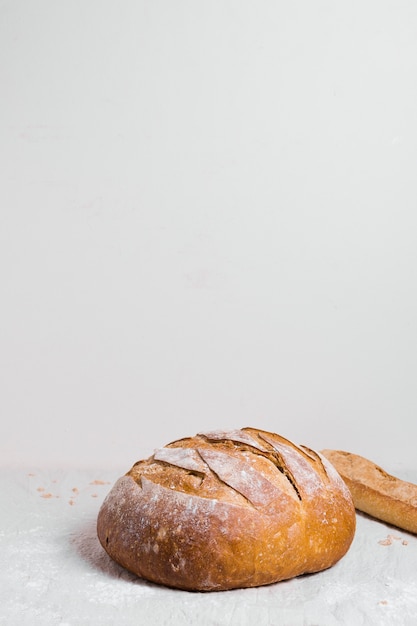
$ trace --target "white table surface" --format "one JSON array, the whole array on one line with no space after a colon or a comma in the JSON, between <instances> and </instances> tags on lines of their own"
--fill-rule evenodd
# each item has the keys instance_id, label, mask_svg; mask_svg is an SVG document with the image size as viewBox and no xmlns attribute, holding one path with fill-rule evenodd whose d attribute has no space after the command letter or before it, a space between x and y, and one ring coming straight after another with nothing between
<instances>
[{"instance_id":1,"label":"white table surface","mask_svg":"<svg viewBox=\"0 0 417 626\"><path fill-rule=\"evenodd\" d=\"M261 588L222 592L194 593L169 589L140 580L112 562L97 540L95 524L99 506L114 482L124 471L20 469L2 469L0 475L1 516L0 521L0 625L41 626L124 625L239 625L329 626L342 625L415 626L417 622L417 537L358 514L355 539L347 555L330 570ZM417 471L402 476L417 483Z\"/></svg>"}]
</instances>

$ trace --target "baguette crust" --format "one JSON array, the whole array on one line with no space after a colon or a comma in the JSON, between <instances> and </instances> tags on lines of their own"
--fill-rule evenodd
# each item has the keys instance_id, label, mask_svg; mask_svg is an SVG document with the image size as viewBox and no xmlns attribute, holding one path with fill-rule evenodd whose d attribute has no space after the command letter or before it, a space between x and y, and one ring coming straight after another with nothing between
<instances>
[{"instance_id":1,"label":"baguette crust","mask_svg":"<svg viewBox=\"0 0 417 626\"><path fill-rule=\"evenodd\" d=\"M417 485L402 480L389 474L380 467L371 461L358 455L343 451L335 450L323 450L322 454L332 463L346 483L351 493L356 509L383 521L413 533L417 533Z\"/></svg>"},{"instance_id":2,"label":"baguette crust","mask_svg":"<svg viewBox=\"0 0 417 626\"><path fill-rule=\"evenodd\" d=\"M112 558L127 569L150 581L181 589L207 591L259 586L307 573L316 572L331 566L345 554L353 539L356 521L354 508L350 493L340 476L326 459L305 447L299 447L278 435L250 428L235 431L206 433L174 442L158 450L150 458L136 463L129 472L118 480L103 503L98 515L97 530L100 543Z\"/></svg>"}]
</instances>

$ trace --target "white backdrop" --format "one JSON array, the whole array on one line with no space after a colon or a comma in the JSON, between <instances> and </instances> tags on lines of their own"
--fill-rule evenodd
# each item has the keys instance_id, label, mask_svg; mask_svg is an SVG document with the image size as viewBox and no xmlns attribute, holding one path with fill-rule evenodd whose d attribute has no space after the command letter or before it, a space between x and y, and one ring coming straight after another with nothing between
<instances>
[{"instance_id":1,"label":"white backdrop","mask_svg":"<svg viewBox=\"0 0 417 626\"><path fill-rule=\"evenodd\" d=\"M0 129L1 415L0 464L129 466L141 456L174 439L210 429L252 425L271 430L314 448L331 447L351 450L380 462L415 463L417 391L417 5L414 0L297 1L195 0L2 0L0 4Z\"/></svg>"}]
</instances>

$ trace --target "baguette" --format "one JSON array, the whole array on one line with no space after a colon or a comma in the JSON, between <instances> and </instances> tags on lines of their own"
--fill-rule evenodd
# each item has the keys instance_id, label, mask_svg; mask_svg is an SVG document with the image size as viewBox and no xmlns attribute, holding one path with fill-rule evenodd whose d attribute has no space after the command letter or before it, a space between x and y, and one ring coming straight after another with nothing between
<instances>
[{"instance_id":1,"label":"baguette","mask_svg":"<svg viewBox=\"0 0 417 626\"><path fill-rule=\"evenodd\" d=\"M327 460L308 448L296 445L281 436L252 428L225 432L217 431L198 435L173 442L158 450L148 459L140 461L116 482L101 506L97 521L98 538L110 557L128 570L149 581L180 589L204 591L222 590L266 585L303 574L317 572L333 565L346 554L354 537L356 517L350 492L337 472Z\"/></svg>"},{"instance_id":2,"label":"baguette","mask_svg":"<svg viewBox=\"0 0 417 626\"><path fill-rule=\"evenodd\" d=\"M371 461L358 455L343 451L333 450L323 450L322 453L336 469L346 483L352 495L355 508L375 518L413 533L417 533L417 485L407 482L389 474L383 469Z\"/></svg>"}]
</instances>

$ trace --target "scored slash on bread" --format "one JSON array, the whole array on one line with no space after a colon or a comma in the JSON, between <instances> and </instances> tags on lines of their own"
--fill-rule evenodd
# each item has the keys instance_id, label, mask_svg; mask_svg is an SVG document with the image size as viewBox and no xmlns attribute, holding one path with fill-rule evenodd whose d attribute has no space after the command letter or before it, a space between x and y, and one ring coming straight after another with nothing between
<instances>
[{"instance_id":1,"label":"scored slash on bread","mask_svg":"<svg viewBox=\"0 0 417 626\"><path fill-rule=\"evenodd\" d=\"M322 455L326 457L336 469L347 485L352 495L353 501L356 509L378 519L413 533L417 533L417 485L400 479L388 473L383 469L371 461L361 456L349 452L337 450L322 450Z\"/></svg>"}]
</instances>

